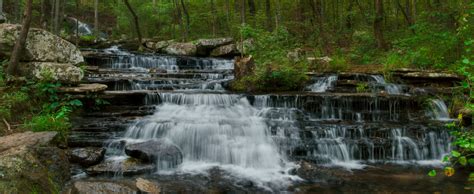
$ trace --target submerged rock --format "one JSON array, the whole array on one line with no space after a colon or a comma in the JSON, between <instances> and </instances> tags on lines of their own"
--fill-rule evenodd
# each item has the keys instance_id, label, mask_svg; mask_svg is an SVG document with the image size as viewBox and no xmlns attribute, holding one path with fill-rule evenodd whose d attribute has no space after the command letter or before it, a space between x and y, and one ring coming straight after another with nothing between
<instances>
[{"instance_id":1,"label":"submerged rock","mask_svg":"<svg viewBox=\"0 0 474 194\"><path fill-rule=\"evenodd\" d=\"M27 63L22 63L19 67L20 73L32 79L42 80L46 80L50 79L64 83L72 84L76 84L80 82L84 76L84 72L80 68L70 64L66 63L44 62L31 62Z\"/></svg>"},{"instance_id":2,"label":"submerged rock","mask_svg":"<svg viewBox=\"0 0 474 194\"><path fill-rule=\"evenodd\" d=\"M55 146L56 132L39 132L37 133L29 132L13 134L8 136L0 137L0 191L3 193L57 193L59 189L63 186L70 177L69 165L66 154L63 150Z\"/></svg>"},{"instance_id":3,"label":"submerged rock","mask_svg":"<svg viewBox=\"0 0 474 194\"><path fill-rule=\"evenodd\" d=\"M28 34L27 41L25 47L25 53L20 61L48 62L67 63L75 65L84 62L84 58L81 54L80 50L71 43L47 31L36 28L31 28ZM21 25L9 24L0 24L0 56L6 57L10 56L16 41L16 39L19 35L21 29Z\"/></svg>"},{"instance_id":4,"label":"submerged rock","mask_svg":"<svg viewBox=\"0 0 474 194\"><path fill-rule=\"evenodd\" d=\"M106 150L107 149L101 148L87 147L89 148L77 148L72 150L69 155L69 160L70 162L79 164L83 166L91 166L100 163L104 158L104 157Z\"/></svg>"},{"instance_id":5,"label":"submerged rock","mask_svg":"<svg viewBox=\"0 0 474 194\"><path fill-rule=\"evenodd\" d=\"M137 193L138 191L134 186L116 181L111 182L113 181L92 180L81 180L74 182L71 187L64 193L68 194L99 193Z\"/></svg>"},{"instance_id":6,"label":"submerged rock","mask_svg":"<svg viewBox=\"0 0 474 194\"><path fill-rule=\"evenodd\" d=\"M175 166L182 163L183 156L180 149L176 146L165 142L161 140L150 140L145 142L139 143L130 144L126 145L125 150L126 154L132 157L140 159L149 162L149 161L156 162L157 160L167 162L173 166Z\"/></svg>"},{"instance_id":7,"label":"submerged rock","mask_svg":"<svg viewBox=\"0 0 474 194\"><path fill-rule=\"evenodd\" d=\"M118 161L108 160L94 166L90 167L86 169L86 173L93 176L97 175L106 174L121 174L125 176L128 176L142 174L152 172L155 168L153 164L145 164L138 160L133 158L132 158L127 159L122 161Z\"/></svg>"},{"instance_id":8,"label":"submerged rock","mask_svg":"<svg viewBox=\"0 0 474 194\"><path fill-rule=\"evenodd\" d=\"M174 43L164 48L164 52L167 54L176 55L181 55L192 56L196 55L197 51L197 48L195 44L191 43Z\"/></svg>"}]
</instances>

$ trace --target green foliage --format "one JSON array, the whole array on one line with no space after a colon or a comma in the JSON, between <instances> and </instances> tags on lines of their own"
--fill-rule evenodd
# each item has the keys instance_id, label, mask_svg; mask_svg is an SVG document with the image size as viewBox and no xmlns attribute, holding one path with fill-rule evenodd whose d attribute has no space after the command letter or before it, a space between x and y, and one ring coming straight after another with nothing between
<instances>
[{"instance_id":1,"label":"green foliage","mask_svg":"<svg viewBox=\"0 0 474 194\"><path fill-rule=\"evenodd\" d=\"M336 56L332 56L332 61L330 61L329 66L330 70L336 72L341 72L347 70L349 66L349 64L346 60L344 56L340 55L334 55Z\"/></svg>"},{"instance_id":2,"label":"green foliage","mask_svg":"<svg viewBox=\"0 0 474 194\"><path fill-rule=\"evenodd\" d=\"M83 35L79 37L80 39L81 40L87 42L94 42L92 41L96 40L97 37L94 35Z\"/></svg>"},{"instance_id":3,"label":"green foliage","mask_svg":"<svg viewBox=\"0 0 474 194\"><path fill-rule=\"evenodd\" d=\"M368 84L364 82L360 83L357 83L356 91L359 93L361 93L368 92L369 90Z\"/></svg>"},{"instance_id":4,"label":"green foliage","mask_svg":"<svg viewBox=\"0 0 474 194\"><path fill-rule=\"evenodd\" d=\"M247 25L241 27L242 38L255 40L253 46L248 48L247 52L255 58L256 66L255 75L251 75L235 82L233 88L236 90L245 90L246 87L250 87L253 91L277 91L298 90L303 87L307 80L306 72L308 68L308 64L304 62L292 62L287 57L288 52L297 46L292 40L291 36L286 29L282 28L278 29L273 32L266 32L268 31L253 28Z\"/></svg>"}]
</instances>

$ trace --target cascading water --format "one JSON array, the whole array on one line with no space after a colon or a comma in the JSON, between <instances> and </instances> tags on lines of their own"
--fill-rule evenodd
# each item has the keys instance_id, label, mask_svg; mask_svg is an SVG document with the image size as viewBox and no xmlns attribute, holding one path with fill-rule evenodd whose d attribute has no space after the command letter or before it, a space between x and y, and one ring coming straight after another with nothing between
<instances>
[{"instance_id":1,"label":"cascading water","mask_svg":"<svg viewBox=\"0 0 474 194\"><path fill-rule=\"evenodd\" d=\"M398 84L386 83L386 82L383 76L379 75L371 75L371 77L376 83L377 84L383 86L385 91L389 94L402 94L402 86Z\"/></svg>"},{"instance_id":2,"label":"cascading water","mask_svg":"<svg viewBox=\"0 0 474 194\"><path fill-rule=\"evenodd\" d=\"M446 105L443 100L437 99L432 99L434 100L430 100L429 107L428 115L433 119L443 121L447 121L451 120L449 117L448 109Z\"/></svg>"},{"instance_id":3,"label":"cascading water","mask_svg":"<svg viewBox=\"0 0 474 194\"><path fill-rule=\"evenodd\" d=\"M320 92L318 93L326 92L327 89L333 87L338 78L337 75L330 75L332 76L322 77L317 77L315 83L307 87L313 92Z\"/></svg>"}]
</instances>

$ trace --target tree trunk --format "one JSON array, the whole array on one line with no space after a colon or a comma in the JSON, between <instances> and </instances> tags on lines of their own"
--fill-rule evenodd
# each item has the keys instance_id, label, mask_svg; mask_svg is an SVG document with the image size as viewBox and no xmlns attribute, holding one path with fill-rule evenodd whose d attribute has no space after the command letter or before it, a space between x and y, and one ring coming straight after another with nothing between
<instances>
[{"instance_id":1,"label":"tree trunk","mask_svg":"<svg viewBox=\"0 0 474 194\"><path fill-rule=\"evenodd\" d=\"M18 75L18 67L19 61L25 46L30 26L31 21L32 5L32 0L27 0L26 2L26 6L24 12L24 17L19 37L17 39L12 52L9 65L7 69L7 74L11 76L15 76Z\"/></svg>"},{"instance_id":2,"label":"tree trunk","mask_svg":"<svg viewBox=\"0 0 474 194\"><path fill-rule=\"evenodd\" d=\"M375 15L373 27L374 27L374 34L377 44L377 46L379 49L386 50L387 48L383 33L383 23L384 15L383 4L383 0L375 0Z\"/></svg>"},{"instance_id":3,"label":"tree trunk","mask_svg":"<svg viewBox=\"0 0 474 194\"><path fill-rule=\"evenodd\" d=\"M135 29L137 34L139 50L143 49L142 48L142 37L139 25L138 18L138 17L132 8L128 1L129 0L124 0L124 2L126 6L130 12L133 18L134 26L135 24Z\"/></svg>"},{"instance_id":4,"label":"tree trunk","mask_svg":"<svg viewBox=\"0 0 474 194\"><path fill-rule=\"evenodd\" d=\"M217 27L218 21L217 16L217 12L214 2L214 0L210 0L211 10L212 25L212 29L213 37L215 37L217 32Z\"/></svg>"},{"instance_id":5,"label":"tree trunk","mask_svg":"<svg viewBox=\"0 0 474 194\"><path fill-rule=\"evenodd\" d=\"M0 23L3 23L6 19L3 13L3 0L0 0Z\"/></svg>"},{"instance_id":6,"label":"tree trunk","mask_svg":"<svg viewBox=\"0 0 474 194\"><path fill-rule=\"evenodd\" d=\"M59 19L60 6L61 0L55 0L54 19L54 33L57 35L59 35Z\"/></svg>"},{"instance_id":7,"label":"tree trunk","mask_svg":"<svg viewBox=\"0 0 474 194\"><path fill-rule=\"evenodd\" d=\"M249 11L250 15L254 17L256 13L255 1L253 0L248 0Z\"/></svg>"},{"instance_id":8,"label":"tree trunk","mask_svg":"<svg viewBox=\"0 0 474 194\"><path fill-rule=\"evenodd\" d=\"M98 10L99 0L95 0L94 3L94 32L95 38L98 38L99 34L99 15Z\"/></svg>"},{"instance_id":9,"label":"tree trunk","mask_svg":"<svg viewBox=\"0 0 474 194\"><path fill-rule=\"evenodd\" d=\"M409 0L404 1L406 2L405 8L405 10L401 4L400 0L397 0L397 6L398 8L402 13L407 24L409 28L413 25L414 25L411 12L412 10L410 6L410 4ZM410 29L413 34L415 34L415 33L414 29Z\"/></svg>"},{"instance_id":10,"label":"tree trunk","mask_svg":"<svg viewBox=\"0 0 474 194\"><path fill-rule=\"evenodd\" d=\"M47 11L46 0L41 0L41 5L40 20L40 24L41 28L45 29L45 30L47 29L46 14L48 13Z\"/></svg>"},{"instance_id":11,"label":"tree trunk","mask_svg":"<svg viewBox=\"0 0 474 194\"><path fill-rule=\"evenodd\" d=\"M241 0L242 3L241 8L241 23L243 26L246 22L245 14L246 12L245 0Z\"/></svg>"},{"instance_id":12,"label":"tree trunk","mask_svg":"<svg viewBox=\"0 0 474 194\"><path fill-rule=\"evenodd\" d=\"M265 8L266 22L267 30L271 32L272 30L272 22L273 24L272 20L274 19L272 19L271 8L271 4L270 0L265 0Z\"/></svg>"},{"instance_id":13,"label":"tree trunk","mask_svg":"<svg viewBox=\"0 0 474 194\"><path fill-rule=\"evenodd\" d=\"M189 35L190 27L190 17L185 4L184 1L185 0L181 0L181 4L183 11L183 13L185 16L186 21L185 40L187 40Z\"/></svg>"}]
</instances>

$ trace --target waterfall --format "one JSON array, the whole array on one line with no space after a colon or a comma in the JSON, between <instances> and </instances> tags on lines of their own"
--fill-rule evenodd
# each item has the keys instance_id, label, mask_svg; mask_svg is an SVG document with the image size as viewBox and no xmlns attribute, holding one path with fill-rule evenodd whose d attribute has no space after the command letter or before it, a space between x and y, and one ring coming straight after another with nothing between
<instances>
[{"instance_id":1,"label":"waterfall","mask_svg":"<svg viewBox=\"0 0 474 194\"><path fill-rule=\"evenodd\" d=\"M402 94L402 86L398 84L386 83L386 82L383 76L379 75L372 75L370 76L376 83L377 84L383 86L385 91L389 94Z\"/></svg>"},{"instance_id":2,"label":"waterfall","mask_svg":"<svg viewBox=\"0 0 474 194\"><path fill-rule=\"evenodd\" d=\"M308 87L312 92L317 92L321 93L322 92L326 92L327 89L334 86L335 82L336 82L338 77L336 75L332 75L330 76L317 78L316 82Z\"/></svg>"},{"instance_id":3,"label":"waterfall","mask_svg":"<svg viewBox=\"0 0 474 194\"><path fill-rule=\"evenodd\" d=\"M448 109L446 105L443 100L437 99L432 99L431 101L430 99L428 115L429 116L433 119L443 121L447 121L451 120L449 117Z\"/></svg>"},{"instance_id":4,"label":"waterfall","mask_svg":"<svg viewBox=\"0 0 474 194\"><path fill-rule=\"evenodd\" d=\"M258 115L258 110L250 105L247 98L238 95L216 94L161 93L156 96L160 102L154 115L142 119L128 129L121 140L132 142L154 139L166 139L179 147L182 151L185 161L178 167L177 171L188 172L203 172L215 166L226 170L237 176L242 176L258 182L274 181L283 183L288 178L297 178L281 172L284 172L293 166L279 150L271 138L266 124L263 118Z\"/></svg>"}]
</instances>

